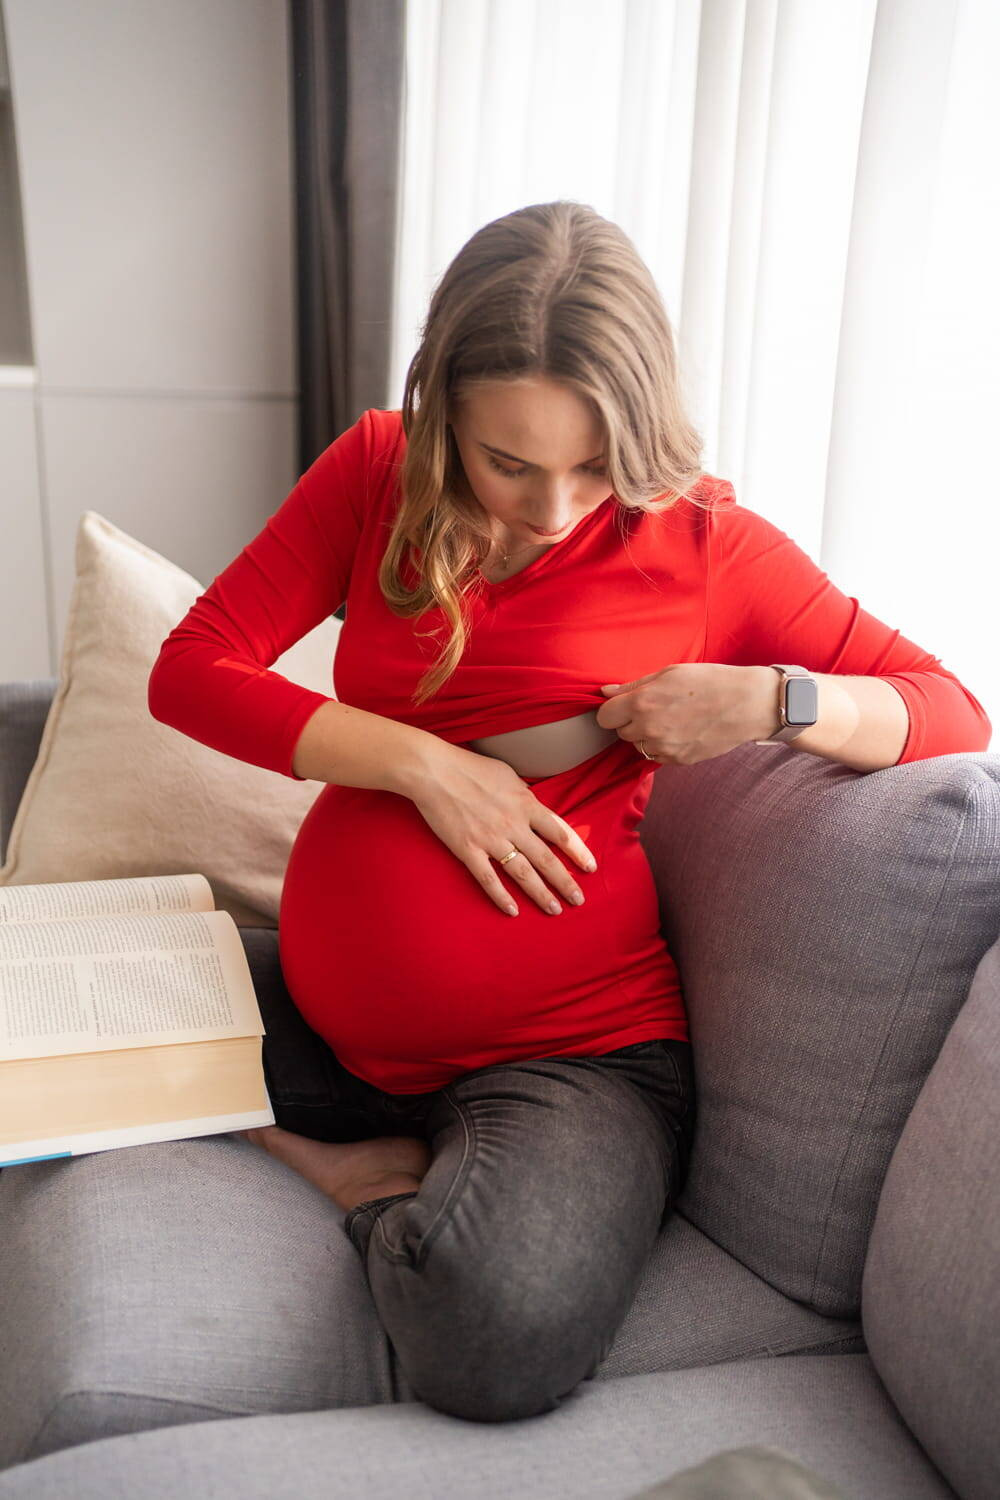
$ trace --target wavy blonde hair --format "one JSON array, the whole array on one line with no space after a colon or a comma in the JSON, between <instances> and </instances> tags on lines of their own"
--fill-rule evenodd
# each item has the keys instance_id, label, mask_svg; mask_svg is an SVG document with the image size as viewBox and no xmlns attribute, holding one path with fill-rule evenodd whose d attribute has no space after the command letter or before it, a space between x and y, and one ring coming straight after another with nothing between
<instances>
[{"instance_id":1,"label":"wavy blonde hair","mask_svg":"<svg viewBox=\"0 0 1000 1500\"><path fill-rule=\"evenodd\" d=\"M437 284L406 379L401 414L407 445L399 476L402 497L377 576L388 607L398 616L413 617L439 606L451 631L436 661L420 679L412 700L417 706L438 691L460 662L471 623L465 599L482 581L477 571L493 540L487 515L471 494L449 420L454 404L479 383L544 376L571 388L594 412L605 430L607 476L620 506L657 513L673 508L684 495L697 504L702 441L682 409L673 332L653 276L624 231L585 204L562 200L527 206L485 224L459 250ZM404 559L412 566L410 584L403 579Z\"/></svg>"}]
</instances>

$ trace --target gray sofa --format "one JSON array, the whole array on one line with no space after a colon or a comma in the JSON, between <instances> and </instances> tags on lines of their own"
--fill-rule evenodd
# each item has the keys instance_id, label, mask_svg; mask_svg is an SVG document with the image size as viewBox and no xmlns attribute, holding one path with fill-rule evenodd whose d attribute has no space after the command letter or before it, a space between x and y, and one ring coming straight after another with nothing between
<instances>
[{"instance_id":1,"label":"gray sofa","mask_svg":"<svg viewBox=\"0 0 1000 1500\"><path fill-rule=\"evenodd\" d=\"M682 1497L844 1496L846 1500L997 1500L1000 1483L1000 754L960 753L864 775L789 747L749 745L692 767L661 767L640 832L657 881L664 930L684 982L698 1081L698 1126L689 1178L606 1361L553 1412L519 1422L475 1424L437 1412L416 1399L375 1313L361 1263L333 1203L281 1163L232 1134L9 1167L0 1176L0 1498L204 1496L528 1497L616 1500L640 1491ZM0 839L4 846L56 684L50 680L0 687ZM272 929L241 929L263 1011L287 1001ZM794 1459L802 1488L761 1480L769 1453ZM763 1466L726 1467L744 1450Z\"/></svg>"}]
</instances>

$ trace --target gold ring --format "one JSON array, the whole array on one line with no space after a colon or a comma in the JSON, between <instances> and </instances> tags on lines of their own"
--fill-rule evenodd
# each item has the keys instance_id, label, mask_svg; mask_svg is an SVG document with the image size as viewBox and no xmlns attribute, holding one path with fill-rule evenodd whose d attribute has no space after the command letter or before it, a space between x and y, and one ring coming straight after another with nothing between
<instances>
[{"instance_id":1,"label":"gold ring","mask_svg":"<svg viewBox=\"0 0 1000 1500\"><path fill-rule=\"evenodd\" d=\"M517 848L512 848L510 852L498 860L501 865L506 863L520 852Z\"/></svg>"},{"instance_id":2,"label":"gold ring","mask_svg":"<svg viewBox=\"0 0 1000 1500\"><path fill-rule=\"evenodd\" d=\"M644 748L645 741L642 739L636 742L641 754L647 759L654 760L655 757L648 755Z\"/></svg>"}]
</instances>

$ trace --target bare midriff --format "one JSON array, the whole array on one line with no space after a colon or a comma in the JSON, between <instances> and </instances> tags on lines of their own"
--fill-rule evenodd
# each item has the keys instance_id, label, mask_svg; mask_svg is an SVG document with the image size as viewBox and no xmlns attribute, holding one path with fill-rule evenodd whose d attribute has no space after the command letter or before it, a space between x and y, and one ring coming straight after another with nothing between
<instances>
[{"instance_id":1,"label":"bare midriff","mask_svg":"<svg viewBox=\"0 0 1000 1500\"><path fill-rule=\"evenodd\" d=\"M521 776L536 778L552 776L581 763L618 738L617 730L602 728L597 721L596 710L589 710L573 717L464 742L464 748L504 760Z\"/></svg>"}]
</instances>

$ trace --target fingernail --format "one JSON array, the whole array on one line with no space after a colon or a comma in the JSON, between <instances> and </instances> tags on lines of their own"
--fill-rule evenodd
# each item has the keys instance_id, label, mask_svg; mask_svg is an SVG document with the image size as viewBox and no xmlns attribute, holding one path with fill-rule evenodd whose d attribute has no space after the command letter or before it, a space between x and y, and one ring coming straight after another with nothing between
<instances>
[{"instance_id":1,"label":"fingernail","mask_svg":"<svg viewBox=\"0 0 1000 1500\"><path fill-rule=\"evenodd\" d=\"M516 905L509 904L504 908L509 915L516 916L518 913L518 909Z\"/></svg>"},{"instance_id":2,"label":"fingernail","mask_svg":"<svg viewBox=\"0 0 1000 1500\"><path fill-rule=\"evenodd\" d=\"M584 869L588 872L592 873L596 871L597 866L595 861L592 860L585 864Z\"/></svg>"},{"instance_id":3,"label":"fingernail","mask_svg":"<svg viewBox=\"0 0 1000 1500\"><path fill-rule=\"evenodd\" d=\"M558 914L561 910L559 903L555 901L550 901L547 906L548 911L553 914Z\"/></svg>"}]
</instances>

